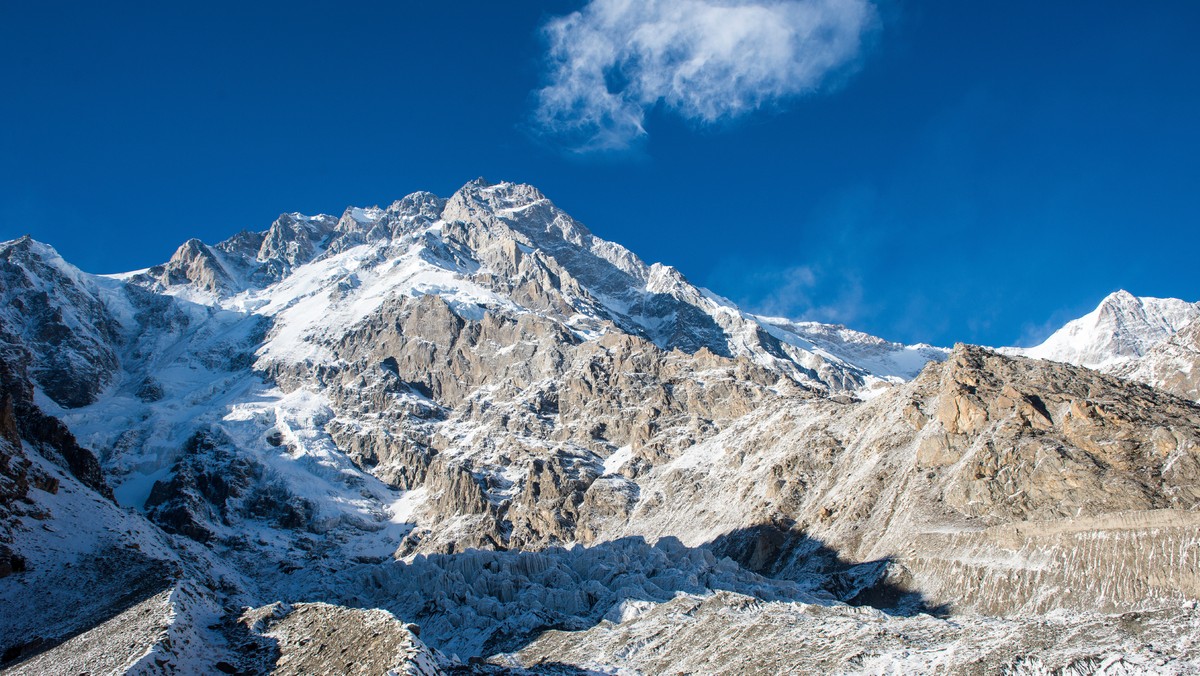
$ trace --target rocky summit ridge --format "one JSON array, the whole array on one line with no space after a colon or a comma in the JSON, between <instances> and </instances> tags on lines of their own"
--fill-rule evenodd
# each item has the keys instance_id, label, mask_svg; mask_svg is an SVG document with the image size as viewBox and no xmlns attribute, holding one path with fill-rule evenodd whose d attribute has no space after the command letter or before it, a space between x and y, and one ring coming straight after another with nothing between
<instances>
[{"instance_id":1,"label":"rocky summit ridge","mask_svg":"<svg viewBox=\"0 0 1200 676\"><path fill-rule=\"evenodd\" d=\"M757 316L589 231L531 186L479 180L445 198L418 192L384 207L349 207L340 216L283 214L264 232L245 231L215 245L189 239L166 263L133 273L99 276L80 272L47 245L25 238L0 245L0 599L27 612L0 617L4 670L33 673L73 669L109 672L586 673L880 673L1188 673L1199 669L1200 411L1196 386L1200 305L1117 293L1034 349L904 346L838 326Z\"/></svg>"}]
</instances>

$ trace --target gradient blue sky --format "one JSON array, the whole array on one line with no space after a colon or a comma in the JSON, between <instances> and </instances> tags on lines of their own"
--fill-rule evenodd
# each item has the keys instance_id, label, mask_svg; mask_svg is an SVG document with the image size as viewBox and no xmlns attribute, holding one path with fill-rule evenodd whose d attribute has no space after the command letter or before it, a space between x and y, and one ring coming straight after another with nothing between
<instances>
[{"instance_id":1,"label":"gradient blue sky","mask_svg":"<svg viewBox=\"0 0 1200 676\"><path fill-rule=\"evenodd\" d=\"M265 229L280 211L340 213L346 205L384 204L420 188L446 195L476 176L532 183L599 235L622 243L647 260L673 264L693 281L760 311L843 323L896 341L1030 343L1119 287L1137 294L1200 299L1200 2L878 1L861 49L812 94L767 100L761 110L711 124L691 122L667 104L647 108L643 135L626 150L575 154L534 121L538 89L547 83L545 22L584 7L583 2L346 3L71 3L6 1L0 11L0 239L31 233L89 272L111 272L161 263L189 236L215 242L243 228Z\"/></svg>"}]
</instances>

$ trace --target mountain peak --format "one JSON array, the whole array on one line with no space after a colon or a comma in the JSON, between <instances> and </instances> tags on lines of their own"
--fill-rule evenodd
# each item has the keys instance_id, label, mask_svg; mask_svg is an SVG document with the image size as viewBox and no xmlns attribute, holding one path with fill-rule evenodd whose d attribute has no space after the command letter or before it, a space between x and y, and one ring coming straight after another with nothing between
<instances>
[{"instance_id":1,"label":"mountain peak","mask_svg":"<svg viewBox=\"0 0 1200 676\"><path fill-rule=\"evenodd\" d=\"M1139 298L1125 289L1118 289L1107 296L1101 301L1101 305L1116 304L1126 304L1139 302Z\"/></svg>"},{"instance_id":2,"label":"mountain peak","mask_svg":"<svg viewBox=\"0 0 1200 676\"><path fill-rule=\"evenodd\" d=\"M24 260L36 260L35 266L48 266L59 274L76 280L83 273L65 260L62 256L53 246L35 239L29 235L25 235L19 238L6 242L0 243L0 257L12 261L14 254L17 259Z\"/></svg>"},{"instance_id":3,"label":"mountain peak","mask_svg":"<svg viewBox=\"0 0 1200 676\"><path fill-rule=\"evenodd\" d=\"M1 243L4 247L16 245L26 246L35 241L30 234L25 234L18 238Z\"/></svg>"},{"instance_id":4,"label":"mountain peak","mask_svg":"<svg viewBox=\"0 0 1200 676\"><path fill-rule=\"evenodd\" d=\"M1 243L0 246L4 251L17 251L37 253L44 256L59 257L57 252L51 245L38 241L28 234L26 234L18 238Z\"/></svg>"},{"instance_id":5,"label":"mountain peak","mask_svg":"<svg viewBox=\"0 0 1200 676\"><path fill-rule=\"evenodd\" d=\"M1118 290L1105 297L1094 311L1066 324L1039 345L1022 351L1027 356L1097 368L1106 367L1140 357L1200 316L1200 304L1172 298L1137 297L1125 290Z\"/></svg>"},{"instance_id":6,"label":"mountain peak","mask_svg":"<svg viewBox=\"0 0 1200 676\"><path fill-rule=\"evenodd\" d=\"M457 191L451 199L468 199L501 209L510 208L515 208L546 200L546 196L533 185L523 183L505 182L492 183L482 179L476 179L469 182Z\"/></svg>"},{"instance_id":7,"label":"mountain peak","mask_svg":"<svg viewBox=\"0 0 1200 676\"><path fill-rule=\"evenodd\" d=\"M1097 306L1097 311L1104 311L1115 312L1124 314L1135 313L1147 304L1157 304L1161 301L1170 299L1162 299L1147 297L1138 297L1122 288L1107 295Z\"/></svg>"}]
</instances>

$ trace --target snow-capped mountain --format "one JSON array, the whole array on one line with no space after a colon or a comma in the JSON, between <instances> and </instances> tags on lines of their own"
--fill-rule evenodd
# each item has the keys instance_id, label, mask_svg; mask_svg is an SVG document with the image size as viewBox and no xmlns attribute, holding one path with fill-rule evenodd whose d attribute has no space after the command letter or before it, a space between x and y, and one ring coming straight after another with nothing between
<instances>
[{"instance_id":1,"label":"snow-capped mountain","mask_svg":"<svg viewBox=\"0 0 1200 676\"><path fill-rule=\"evenodd\" d=\"M1156 387L1193 401L1200 401L1200 302L1135 296L1121 289L1106 297L1095 310L1066 324L1039 345L1029 348L1002 348L1001 352L1084 366Z\"/></svg>"},{"instance_id":2,"label":"snow-capped mountain","mask_svg":"<svg viewBox=\"0 0 1200 676\"><path fill-rule=\"evenodd\" d=\"M859 392L878 382L896 382L913 377L928 360L944 358L946 351L928 346L903 346L836 326L754 317L725 299L690 284L676 269L659 264L647 265L621 245L597 238L531 186L504 183L492 186L480 178L447 199L417 192L384 208L347 208L341 217L284 214L264 233L243 233L211 247L195 240L184 243L168 263L122 278L155 291L235 310L272 317L277 328L264 355L320 358L312 344L315 330L336 336L375 311L388 297L434 295L446 300L458 315L476 318L487 312L515 315L532 313L550 317L584 340L615 331L645 338L664 350L678 349L691 355L702 348L723 357L747 357L807 385L836 392Z\"/></svg>"},{"instance_id":3,"label":"snow-capped mountain","mask_svg":"<svg viewBox=\"0 0 1200 676\"><path fill-rule=\"evenodd\" d=\"M843 327L754 317L708 291L694 287L671 267L645 264L618 244L599 240L530 186L488 183L478 179L447 199L420 192L381 208L348 208L341 217L285 214L262 233L241 233L212 247L191 239L165 264L135 273L98 277L77 271L46 245L24 239L4 246L14 277L34 290L50 289L48 318L12 316L6 325L69 336L70 343L25 341L43 367L30 371L49 411L65 420L82 442L101 453L121 504L141 508L172 528L205 538L227 526L228 514L209 524L193 500L164 502L165 482L232 471L224 461L214 468L189 467L186 448L218 444L264 450L243 474L254 505L271 495L275 510L303 520L385 522L389 505L401 499L385 483L407 490L423 479L437 453L430 440L480 436L478 414L508 397L521 406L551 407L593 357L568 358L563 352L612 354L614 344L636 356L640 340L677 356L678 371L698 392L708 385L692 362L743 363L759 389L787 387L819 393L868 393L872 387L913 377L927 360L945 358L945 349L893 344ZM693 437L661 422L662 408L624 420L593 419L585 409L569 434L580 457L602 461L621 447L626 460L640 461ZM445 374L437 355L377 355L380 337L400 326L417 336L442 323L452 334L469 321L485 328L459 356L466 370ZM449 470L486 477L483 502L500 506L525 476L500 454L467 444ZM52 368L65 358L94 371L87 390L54 387L77 367ZM364 385L377 389L367 417L343 409L363 406ZM645 426L636 449L607 438L630 439L630 424ZM349 490L372 493L364 502L337 482L366 470ZM506 541L508 527L493 526L491 539ZM457 420L450 411L465 404L470 420ZM280 445L291 450L283 456L266 452ZM744 392L745 406L764 394ZM430 344L446 342L440 334L427 337Z\"/></svg>"},{"instance_id":4,"label":"snow-capped mountain","mask_svg":"<svg viewBox=\"0 0 1200 676\"><path fill-rule=\"evenodd\" d=\"M1108 295L1096 309L1080 318L1070 321L1039 345L1018 351L1026 356L1101 369L1109 368L1138 359L1192 322L1200 318L1200 303L1171 299L1137 297L1123 290Z\"/></svg>"},{"instance_id":5,"label":"snow-capped mountain","mask_svg":"<svg viewBox=\"0 0 1200 676\"><path fill-rule=\"evenodd\" d=\"M284 214L264 232L244 232L216 245L190 239L164 264L122 275L87 275L29 238L0 244L0 515L0 599L32 611L0 619L5 662L35 672L108 668L136 672L338 670L343 652L376 672L638 670L866 672L936 670L967 661L1013 671L1156 665L1182 674L1200 663L1181 626L1200 626L1191 561L1200 495L1200 414L1187 402L1088 369L960 347L902 346L843 327L751 315L664 265L647 265L622 246L599 239L530 186L477 180L447 198L417 192L386 207L348 208L339 216ZM1070 331L1042 356L1130 366L1140 356L1169 371L1190 333L1172 335L1195 305L1117 297ZM730 643L731 630L758 642L717 655L704 646ZM702 641L649 640L687 628ZM1136 625L1103 614L1139 613Z\"/></svg>"},{"instance_id":6,"label":"snow-capped mountain","mask_svg":"<svg viewBox=\"0 0 1200 676\"><path fill-rule=\"evenodd\" d=\"M1189 400L1200 402L1200 319L1196 319L1167 339L1157 344L1139 358L1113 367L1108 371L1115 375L1159 388Z\"/></svg>"}]
</instances>

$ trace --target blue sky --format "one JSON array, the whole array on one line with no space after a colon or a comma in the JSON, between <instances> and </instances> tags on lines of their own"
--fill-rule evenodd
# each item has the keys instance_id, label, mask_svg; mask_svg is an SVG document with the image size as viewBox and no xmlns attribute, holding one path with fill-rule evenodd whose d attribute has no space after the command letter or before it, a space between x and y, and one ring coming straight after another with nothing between
<instances>
[{"instance_id":1,"label":"blue sky","mask_svg":"<svg viewBox=\"0 0 1200 676\"><path fill-rule=\"evenodd\" d=\"M673 264L692 280L758 311L843 323L896 341L1028 343L1122 287L1136 294L1200 299L1196 260L1200 239L1200 2L1047 2L698 0L634 3L549 1L540 3L245 3L0 3L0 239L31 233L89 272L112 272L160 263L189 236L215 242L243 228L264 229L282 211L339 213L347 205L385 204L419 188L446 195L476 176L532 183L599 235L622 243L647 260Z\"/></svg>"}]
</instances>

